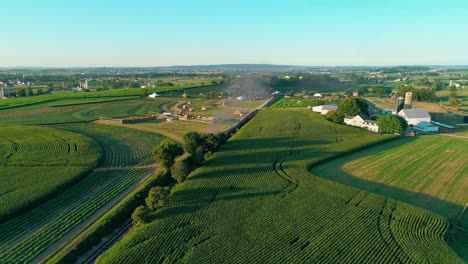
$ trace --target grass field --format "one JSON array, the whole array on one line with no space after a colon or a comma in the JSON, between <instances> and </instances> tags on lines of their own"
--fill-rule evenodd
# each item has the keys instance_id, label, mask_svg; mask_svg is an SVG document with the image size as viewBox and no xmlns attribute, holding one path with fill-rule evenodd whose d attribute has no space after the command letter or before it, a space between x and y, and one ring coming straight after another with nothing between
<instances>
[{"instance_id":1,"label":"grass field","mask_svg":"<svg viewBox=\"0 0 468 264\"><path fill-rule=\"evenodd\" d=\"M299 107L304 108L308 106L316 106L318 105L330 103L331 102L326 101L322 101L318 99L314 98L310 98L294 97L288 98L284 97L272 105L272 107L279 108L290 108Z\"/></svg>"},{"instance_id":2,"label":"grass field","mask_svg":"<svg viewBox=\"0 0 468 264\"><path fill-rule=\"evenodd\" d=\"M303 110L268 109L261 112L237 133L216 153L207 161L206 165L192 173L189 179L175 188L168 206L154 213L152 222L134 230L109 251L99 258L97 263L172 263L176 262L193 263L362 263L464 263L442 240L448 224L443 218L425 210L311 175L307 170L310 165L327 158L372 143L393 137L369 133L358 129L327 122L322 116Z\"/></svg>"},{"instance_id":3,"label":"grass field","mask_svg":"<svg viewBox=\"0 0 468 264\"><path fill-rule=\"evenodd\" d=\"M100 158L101 154L99 145L89 138L82 135L52 128L24 126L2 125L0 129L0 181L0 223L18 213L34 206L61 191L67 186L78 180L96 165Z\"/></svg>"},{"instance_id":4,"label":"grass field","mask_svg":"<svg viewBox=\"0 0 468 264\"><path fill-rule=\"evenodd\" d=\"M403 138L396 141L384 144L331 161L312 169L312 173L327 179L353 186L415 205L436 212L448 219L453 226L459 218L462 209L468 201L468 182L466 165L468 161L468 139L436 135L431 136L423 136L416 138ZM460 223L465 231L468 227L468 219L464 218ZM468 259L468 250L459 247L458 251ZM468 242L468 235L460 233L459 239ZM454 245L458 245L460 241L452 241Z\"/></svg>"},{"instance_id":5,"label":"grass field","mask_svg":"<svg viewBox=\"0 0 468 264\"><path fill-rule=\"evenodd\" d=\"M20 108L0 110L0 124L50 124L91 121L97 119L102 116L109 117L116 117L143 114L150 112L161 112L161 105L171 101L171 99L155 99L141 98L122 101L91 102L86 104L80 103L81 104L66 105L58 107L43 107L36 109Z\"/></svg>"},{"instance_id":6,"label":"grass field","mask_svg":"<svg viewBox=\"0 0 468 264\"><path fill-rule=\"evenodd\" d=\"M57 241L70 239L87 225L81 226L89 217L95 214L103 215L105 211L100 209L105 206L126 189L140 181L146 176L154 172L154 167L137 167L153 163L152 150L164 137L157 134L124 128L105 126L94 124L85 123L83 124L66 124L54 127L62 130L47 129L51 131L61 131L66 135L83 135L94 140L102 148L102 156L97 169L83 179L55 197L28 211L10 220L0 224L0 262L19 263L39 262L45 256L52 253L51 249ZM65 161L67 156L62 154ZM76 158L72 160L81 161Z\"/></svg>"},{"instance_id":7,"label":"grass field","mask_svg":"<svg viewBox=\"0 0 468 264\"><path fill-rule=\"evenodd\" d=\"M192 117L196 117L199 115L206 117L214 117L214 123L206 123L192 120L186 121L173 120L168 122L164 120L158 120L132 124L121 124L111 123L104 121L96 121L96 123L117 126L132 128L145 131L157 133L165 136L174 140L182 142L182 138L187 132L194 131L198 131L204 133L217 133L226 131L230 127L237 123L242 117L233 113L237 110L242 110L243 113L250 112L265 102L265 100L251 101L231 101L227 102L223 105L223 100L214 99L190 98L185 101L179 101L179 98L167 98L167 100L174 100L169 102L165 108L173 113L180 113L182 105L186 102L190 102L190 107L195 110L192 112L185 112ZM204 105L206 110L201 110Z\"/></svg>"}]
</instances>

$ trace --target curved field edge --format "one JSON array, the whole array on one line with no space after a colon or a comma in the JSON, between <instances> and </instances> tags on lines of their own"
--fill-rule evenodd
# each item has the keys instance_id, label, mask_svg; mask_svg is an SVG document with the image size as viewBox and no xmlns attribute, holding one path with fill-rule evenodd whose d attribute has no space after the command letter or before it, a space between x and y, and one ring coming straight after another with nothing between
<instances>
[{"instance_id":1,"label":"curved field edge","mask_svg":"<svg viewBox=\"0 0 468 264\"><path fill-rule=\"evenodd\" d=\"M63 245L59 250L45 259L42 263L71 263L76 262L78 258L84 254L100 242L102 238L106 236L123 224L129 219L134 209L135 208L144 203L144 200L150 188L157 186L165 186L169 183L170 179L169 175L163 171L152 175L117 204L93 223L86 227L81 233L68 243Z\"/></svg>"},{"instance_id":2,"label":"curved field edge","mask_svg":"<svg viewBox=\"0 0 468 264\"><path fill-rule=\"evenodd\" d=\"M390 137L365 132L361 130L332 124L315 114L301 110L268 109L261 112L235 135L204 166L192 173L189 180L175 188L169 205L153 215L154 221L131 232L121 241L98 259L97 263L159 262L235 263L256 262L333 262L386 263L390 262L413 263L433 262L438 263L464 263L444 242L442 237L447 229L447 221L431 212L396 201L314 176L306 170L313 163Z\"/></svg>"},{"instance_id":3,"label":"curved field edge","mask_svg":"<svg viewBox=\"0 0 468 264\"><path fill-rule=\"evenodd\" d=\"M465 139L435 135L427 135L414 138L404 137L392 142L386 143L319 164L310 168L311 173L320 177L398 200L432 211L446 218L450 223L450 231L446 238L447 243L464 259L468 259L468 252L467 247L468 235L462 230L466 230L468 223L463 215L464 207L468 198L466 191L468 187L466 179L466 161L468 157L465 150L468 143Z\"/></svg>"},{"instance_id":4,"label":"curved field edge","mask_svg":"<svg viewBox=\"0 0 468 264\"><path fill-rule=\"evenodd\" d=\"M0 190L0 223L8 220L34 207L63 192L69 187L78 182L96 166L101 156L101 150L98 144L90 138L80 134L58 129L46 127L5 125L0 128L0 176L2 183Z\"/></svg>"}]
</instances>

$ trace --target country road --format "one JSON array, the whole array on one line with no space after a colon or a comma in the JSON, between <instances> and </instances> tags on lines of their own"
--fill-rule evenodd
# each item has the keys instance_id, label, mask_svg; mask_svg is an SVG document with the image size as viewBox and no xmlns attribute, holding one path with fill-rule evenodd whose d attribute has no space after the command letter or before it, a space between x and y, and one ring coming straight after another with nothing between
<instances>
[{"instance_id":1,"label":"country road","mask_svg":"<svg viewBox=\"0 0 468 264\"><path fill-rule=\"evenodd\" d=\"M94 169L94 171L111 170L124 170L130 168L149 168L148 172L138 181L131 185L115 197L108 203L104 206L100 208L96 211L89 217L80 223L72 229L65 235L47 248L47 249L34 259L33 259L32 263L38 263L43 262L45 258L49 256L55 252L63 245L70 241L74 238L88 226L94 222L98 219L134 190L137 187L145 181L148 177L152 175L159 170L159 165L155 164L144 166L117 167L103 167Z\"/></svg>"}]
</instances>

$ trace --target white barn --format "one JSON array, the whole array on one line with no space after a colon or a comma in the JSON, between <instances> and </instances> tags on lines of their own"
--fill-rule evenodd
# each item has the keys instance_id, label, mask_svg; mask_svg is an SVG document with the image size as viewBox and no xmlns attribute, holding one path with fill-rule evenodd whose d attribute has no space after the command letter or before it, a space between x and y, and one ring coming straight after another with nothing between
<instances>
[{"instance_id":1,"label":"white barn","mask_svg":"<svg viewBox=\"0 0 468 264\"><path fill-rule=\"evenodd\" d=\"M326 104L328 105L323 105L312 107L312 111L315 112L322 113L320 114L325 115L329 112L332 111L336 111L338 108L339 107L335 104Z\"/></svg>"},{"instance_id":2,"label":"white barn","mask_svg":"<svg viewBox=\"0 0 468 264\"><path fill-rule=\"evenodd\" d=\"M414 126L418 125L420 122L425 122L430 123L431 121L431 117L427 111L426 109L403 109L397 114L402 117L407 121L408 125L412 125Z\"/></svg>"}]
</instances>

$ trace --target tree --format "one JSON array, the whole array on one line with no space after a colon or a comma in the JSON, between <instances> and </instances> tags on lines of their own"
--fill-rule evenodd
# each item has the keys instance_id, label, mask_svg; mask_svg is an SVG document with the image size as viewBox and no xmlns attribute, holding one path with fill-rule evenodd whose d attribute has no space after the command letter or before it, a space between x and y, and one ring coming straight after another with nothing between
<instances>
[{"instance_id":1,"label":"tree","mask_svg":"<svg viewBox=\"0 0 468 264\"><path fill-rule=\"evenodd\" d=\"M395 89L397 90L397 94L398 96L402 96L404 97L407 91L408 92L413 92L414 88L412 85L407 85L401 84Z\"/></svg>"},{"instance_id":2,"label":"tree","mask_svg":"<svg viewBox=\"0 0 468 264\"><path fill-rule=\"evenodd\" d=\"M450 93L449 98L449 104L452 106L457 106L461 103L460 102L457 98L456 88L452 86L452 87L449 88Z\"/></svg>"},{"instance_id":3,"label":"tree","mask_svg":"<svg viewBox=\"0 0 468 264\"><path fill-rule=\"evenodd\" d=\"M368 110L369 106L367 102L364 99L360 98L349 98L342 100L338 107L338 111L337 113L341 116L349 115L353 116L361 114L365 114L368 115Z\"/></svg>"},{"instance_id":4,"label":"tree","mask_svg":"<svg viewBox=\"0 0 468 264\"><path fill-rule=\"evenodd\" d=\"M366 95L368 92L368 88L364 86L360 86L358 89L359 95Z\"/></svg>"},{"instance_id":5,"label":"tree","mask_svg":"<svg viewBox=\"0 0 468 264\"><path fill-rule=\"evenodd\" d=\"M171 168L171 174L172 178L176 180L179 183L181 183L185 181L187 177L190 172L190 167L186 160L179 160L178 162L177 160Z\"/></svg>"},{"instance_id":6,"label":"tree","mask_svg":"<svg viewBox=\"0 0 468 264\"><path fill-rule=\"evenodd\" d=\"M423 78L419 80L418 84L422 86L427 86L427 87L431 86L431 84L427 77L423 77Z\"/></svg>"},{"instance_id":7,"label":"tree","mask_svg":"<svg viewBox=\"0 0 468 264\"><path fill-rule=\"evenodd\" d=\"M338 123L342 123L343 121L343 116L341 116L335 111L329 111L325 116L326 119L333 122Z\"/></svg>"},{"instance_id":8,"label":"tree","mask_svg":"<svg viewBox=\"0 0 468 264\"><path fill-rule=\"evenodd\" d=\"M380 97L382 97L385 93L385 89L383 87L380 87L376 88L376 94Z\"/></svg>"},{"instance_id":9,"label":"tree","mask_svg":"<svg viewBox=\"0 0 468 264\"><path fill-rule=\"evenodd\" d=\"M28 87L27 90L27 96L34 96L34 93L32 87Z\"/></svg>"},{"instance_id":10,"label":"tree","mask_svg":"<svg viewBox=\"0 0 468 264\"><path fill-rule=\"evenodd\" d=\"M397 115L383 115L378 118L377 121L379 125L380 131L384 133L388 133L392 134L396 133L400 134L408 127L407 123L405 119Z\"/></svg>"},{"instance_id":11,"label":"tree","mask_svg":"<svg viewBox=\"0 0 468 264\"><path fill-rule=\"evenodd\" d=\"M147 223L150 221L150 217L149 216L150 212L146 206L141 205L135 209L131 216L132 220L132 221L135 226Z\"/></svg>"},{"instance_id":12,"label":"tree","mask_svg":"<svg viewBox=\"0 0 468 264\"><path fill-rule=\"evenodd\" d=\"M344 96L351 97L353 95L353 91L350 87L350 89L347 89L344 94L346 95Z\"/></svg>"},{"instance_id":13,"label":"tree","mask_svg":"<svg viewBox=\"0 0 468 264\"><path fill-rule=\"evenodd\" d=\"M17 90L17 96L21 97L25 97L26 95L26 93L25 89L20 88L20 89Z\"/></svg>"},{"instance_id":14,"label":"tree","mask_svg":"<svg viewBox=\"0 0 468 264\"><path fill-rule=\"evenodd\" d=\"M205 134L201 136L201 143L203 147L204 151L204 154L208 154L210 155L221 147L221 145L225 143L226 139L226 137L224 133L212 134L214 133L208 133L210 134Z\"/></svg>"},{"instance_id":15,"label":"tree","mask_svg":"<svg viewBox=\"0 0 468 264\"><path fill-rule=\"evenodd\" d=\"M159 208L165 205L170 196L171 191L169 187L164 187L158 186L150 189L148 196L145 200L146 206L150 209L154 210Z\"/></svg>"},{"instance_id":16,"label":"tree","mask_svg":"<svg viewBox=\"0 0 468 264\"><path fill-rule=\"evenodd\" d=\"M153 153L155 157L156 161L158 161L159 162L161 167L169 171L171 167L174 163L174 159L178 156L183 154L183 149L178 144L173 141L169 139L164 139L166 140L161 141L159 145L154 149Z\"/></svg>"},{"instance_id":17,"label":"tree","mask_svg":"<svg viewBox=\"0 0 468 264\"><path fill-rule=\"evenodd\" d=\"M202 144L202 139L201 134L195 131L192 131L185 134L183 140L184 138L184 145L185 151L191 155L198 151L197 150Z\"/></svg>"}]
</instances>

